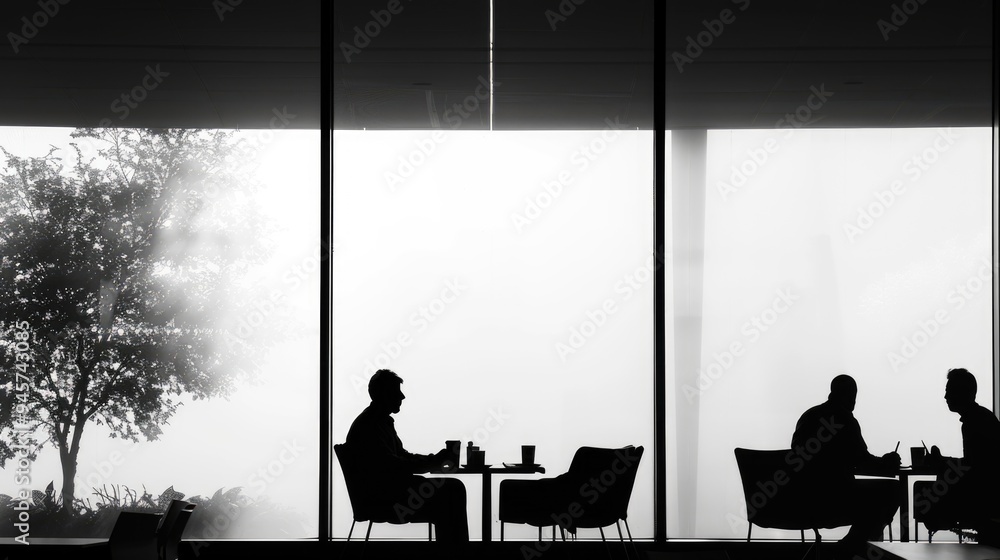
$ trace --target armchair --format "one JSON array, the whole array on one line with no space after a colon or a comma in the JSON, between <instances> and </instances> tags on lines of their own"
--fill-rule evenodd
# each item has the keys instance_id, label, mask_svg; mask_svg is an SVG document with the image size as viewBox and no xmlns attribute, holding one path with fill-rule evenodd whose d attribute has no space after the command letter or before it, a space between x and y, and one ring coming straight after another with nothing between
<instances>
[{"instance_id":1,"label":"armchair","mask_svg":"<svg viewBox=\"0 0 1000 560\"><path fill-rule=\"evenodd\" d=\"M766 528L797 530L804 536L804 531L808 529L814 532L815 540L811 548L821 543L822 539L818 529L846 526L852 523L847 513L818 497L815 488L803 483L787 460L793 450L756 450L736 448L735 455L741 478L747 510L748 528L747 541L750 541L753 525Z\"/></svg>"},{"instance_id":2,"label":"armchair","mask_svg":"<svg viewBox=\"0 0 1000 560\"><path fill-rule=\"evenodd\" d=\"M628 507L637 471L644 447L628 446L616 449L582 447L577 450L567 472L554 478L534 480L505 480L500 483L499 515L501 526L501 540L504 539L504 523L521 523L538 527L540 539L542 526L559 526L565 541L565 531L576 534L578 528L599 528L602 540L606 540L603 528L614 524L623 543L620 521L624 521L631 542L632 538L627 521Z\"/></svg>"}]
</instances>

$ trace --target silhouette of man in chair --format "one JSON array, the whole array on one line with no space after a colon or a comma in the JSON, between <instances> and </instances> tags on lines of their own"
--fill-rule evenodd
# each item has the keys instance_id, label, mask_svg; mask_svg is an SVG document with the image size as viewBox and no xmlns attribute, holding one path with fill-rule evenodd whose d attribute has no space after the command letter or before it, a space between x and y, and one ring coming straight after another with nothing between
<instances>
[{"instance_id":1,"label":"silhouette of man in chair","mask_svg":"<svg viewBox=\"0 0 1000 560\"><path fill-rule=\"evenodd\" d=\"M402 379L392 371L381 368L371 377L368 387L371 403L354 421L347 435L346 442L354 454L366 462L363 481L381 506L391 507L401 522L429 522L434 524L438 541L464 542L469 540L465 488L461 481L448 478L425 478L417 474L438 470L450 461L449 449L443 449L435 454L425 455L411 453L404 448L396 432L391 414L399 412L404 396L401 390Z\"/></svg>"},{"instance_id":2,"label":"silhouette of man in chair","mask_svg":"<svg viewBox=\"0 0 1000 560\"><path fill-rule=\"evenodd\" d=\"M968 370L960 368L948 371L944 398L949 410L960 415L963 449L963 458L944 457L936 445L924 461L939 474L934 484L921 485L914 503L915 511L924 515L924 523L930 531L950 528L959 524L982 530L995 531L993 527L985 528L982 523L990 518L1000 518L1000 431L1000 422L992 411L976 403L977 383L975 378Z\"/></svg>"},{"instance_id":3,"label":"silhouette of man in chair","mask_svg":"<svg viewBox=\"0 0 1000 560\"><path fill-rule=\"evenodd\" d=\"M855 479L855 472L859 469L865 472L891 474L900 467L900 456L894 451L879 457L871 454L862 435L860 426L853 414L858 389L855 380L847 375L839 375L832 380L828 401L807 410L798 421L792 439L792 447L803 461L801 472L802 482L816 500L816 506L832 516L850 522L851 528L843 542L851 547L861 547L867 540L881 541L884 528L892 520L899 505L899 481L894 479Z\"/></svg>"}]
</instances>

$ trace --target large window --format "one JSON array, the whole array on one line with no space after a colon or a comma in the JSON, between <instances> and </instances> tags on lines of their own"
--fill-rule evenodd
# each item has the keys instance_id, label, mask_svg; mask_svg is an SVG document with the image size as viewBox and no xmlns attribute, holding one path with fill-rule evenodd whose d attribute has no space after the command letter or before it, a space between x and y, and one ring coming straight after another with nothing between
<instances>
[{"instance_id":1,"label":"large window","mask_svg":"<svg viewBox=\"0 0 1000 560\"><path fill-rule=\"evenodd\" d=\"M899 444L904 464L909 464L908 447L937 444L945 454L962 455L959 419L943 403L945 376L948 368L965 367L978 377L980 403L991 409L993 392L992 195L991 131L987 129L931 129L708 131L706 148L707 172L704 183L682 188L704 189L703 231L675 240L676 254L703 255L703 259L674 261L673 276L689 274L691 267L703 267L703 281L684 292L700 299L700 322L684 323L667 341L669 347L700 339L700 367L669 372L668 419L672 423L668 469L675 495L667 494L670 536L739 538L746 535L746 510L733 452L735 448L787 449L799 414L826 399L831 378L844 372L858 381L857 416L871 452L880 456ZM754 535L789 538L789 532L755 530Z\"/></svg>"},{"instance_id":2,"label":"large window","mask_svg":"<svg viewBox=\"0 0 1000 560\"><path fill-rule=\"evenodd\" d=\"M670 184L671 202L699 189L705 203L690 232L673 232L668 261L667 490L653 495L653 206L651 133L610 129L568 132L336 131L333 270L333 440L342 443L354 418L369 402L365 384L376 368L392 368L406 380L397 429L409 451L433 453L448 439L470 440L487 451L487 463L516 461L520 444L533 443L549 477L565 471L578 446L647 446L629 509L633 536L652 537L654 499L667 500L669 537L742 538L746 533L745 510L733 448L787 448L798 415L826 398L832 376L848 372L860 383L857 415L872 453L881 453L927 443L961 455L960 423L942 401L946 369L964 366L978 376L980 402L989 408L994 391L991 143L989 129L709 131L705 137L706 174L697 184ZM166 226L154 249L153 275L167 292L217 264L233 271L210 313L179 317L172 323L230 333L216 342L258 346L252 376L234 375L231 390L200 399L189 391L172 398L173 413L135 443L123 440L107 422L88 424L81 442L74 496L93 521L85 527L44 526L39 508L35 534L103 534L112 523L96 514L102 505L141 507L144 493L155 502L172 492L200 499L205 516L190 523L187 538L316 536L319 410L314 398L319 372L319 272L330 252L319 245L318 193L318 138L315 132L241 131L232 140L257 155L255 166L241 171L256 187L246 192L210 182L166 184L171 205L201 214L185 223L205 235L186 237ZM10 286L33 286L32 270L11 257L46 252L49 243L15 244L15 224L51 198L17 202L41 182L19 176L15 160L48 154L63 158L62 178L75 197L89 187L97 200L119 195L112 171L83 180L70 141L105 171L100 142L70 138L71 129L2 128L5 188L2 252ZM153 317L118 316L107 326L102 315L115 288L97 279L79 312L94 319L68 321L60 336L72 338L82 323L121 340L157 332ZM3 469L0 494L62 489L62 464L50 440L29 463L29 482L17 475L17 461ZM333 463L333 537L346 537L352 510L337 463ZM10 306L3 320L5 367L16 367L18 311ZM465 477L471 536L480 539L480 477ZM375 538L424 539L424 526L378 526ZM685 310L696 310L698 320L674 322L676 284L687 281ZM53 392L73 371L44 370L32 391ZM679 370L671 356L695 339L699 367ZM99 230L128 227L128 213L107 212ZM507 526L507 538L536 538L533 527ZM253 247L252 253L220 249L223 238ZM82 262L109 248L90 238ZM18 291L28 314L38 296ZM756 535L788 538L788 532L756 530Z\"/></svg>"},{"instance_id":3,"label":"large window","mask_svg":"<svg viewBox=\"0 0 1000 560\"><path fill-rule=\"evenodd\" d=\"M4 376L3 443L27 443L36 456L30 460L17 453L0 473L0 495L36 494L28 512L31 536L108 536L118 510L162 511L173 497L197 503L185 539L314 537L318 535L318 399L320 342L319 329L320 269L326 259L319 242L319 135L317 131L155 131L142 129L98 130L100 138L72 137L73 129L0 127L0 174L0 254L5 302L0 347ZM70 452L73 434L81 432L72 497L77 515L70 523L54 516L67 488L58 443L48 425L68 430ZM90 392L83 410L95 412L84 422L65 423L83 387ZM4 534L13 530L11 503L2 505ZM28 405L10 421L10 402ZM102 151L115 146L122 158ZM22 368L27 381L14 383Z\"/></svg>"},{"instance_id":4,"label":"large window","mask_svg":"<svg viewBox=\"0 0 1000 560\"><path fill-rule=\"evenodd\" d=\"M431 454L449 439L469 440L486 450L487 463L518 461L520 444L533 443L549 477L566 471L578 446L646 446L632 498L630 522L634 536L651 538L653 527L653 363L653 238L652 133L611 129L565 132L476 132L442 131L390 132L335 132L334 276L334 442L343 442L354 418L368 405L367 381L376 368L391 368L403 378L404 403L396 418L396 428L408 451ZM339 466L334 466L334 537L346 537L352 513ZM471 538L481 538L480 478L461 476L467 488ZM372 533L379 538L423 538L427 528L380 525ZM507 538L537 538L532 526L507 525ZM494 489L494 534L499 534Z\"/></svg>"}]
</instances>

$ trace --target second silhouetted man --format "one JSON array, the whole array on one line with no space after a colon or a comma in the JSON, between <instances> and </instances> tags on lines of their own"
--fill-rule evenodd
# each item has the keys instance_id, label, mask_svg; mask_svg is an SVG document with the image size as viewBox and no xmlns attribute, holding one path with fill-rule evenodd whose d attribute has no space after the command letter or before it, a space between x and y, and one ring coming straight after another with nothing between
<instances>
[{"instance_id":1,"label":"second silhouetted man","mask_svg":"<svg viewBox=\"0 0 1000 560\"><path fill-rule=\"evenodd\" d=\"M899 505L899 481L892 479L855 479L856 471L891 474L900 467L900 457L894 451L878 457L869 452L858 422L853 415L858 389L855 380L847 375L839 375L832 380L828 400L807 410L798 420L792 439L792 447L804 461L801 471L801 478L817 508L821 508L832 516L849 521L852 527L843 542L853 547L859 547L869 540L881 541L884 528L892 520Z\"/></svg>"}]
</instances>

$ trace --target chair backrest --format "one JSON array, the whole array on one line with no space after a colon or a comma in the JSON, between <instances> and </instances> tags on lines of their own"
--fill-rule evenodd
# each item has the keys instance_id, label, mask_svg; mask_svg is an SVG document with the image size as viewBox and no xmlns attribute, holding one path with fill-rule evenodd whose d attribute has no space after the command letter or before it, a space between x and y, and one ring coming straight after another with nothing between
<instances>
[{"instance_id":1,"label":"chair backrest","mask_svg":"<svg viewBox=\"0 0 1000 560\"><path fill-rule=\"evenodd\" d=\"M161 514L121 511L118 516L109 538L108 544L111 560L154 560L158 559L156 530L161 520Z\"/></svg>"},{"instance_id":2,"label":"chair backrest","mask_svg":"<svg viewBox=\"0 0 1000 560\"><path fill-rule=\"evenodd\" d=\"M761 527L784 529L795 529L832 528L851 524L851 518L840 507L832 507L828 500L821 498L813 481L808 480L800 473L802 461L791 449L771 450L756 450L736 448L735 455L740 475L746 504L748 521Z\"/></svg>"},{"instance_id":3,"label":"chair backrest","mask_svg":"<svg viewBox=\"0 0 1000 560\"><path fill-rule=\"evenodd\" d=\"M356 469L352 454L345 444L334 444L334 450L343 473L345 482L355 521L367 521L368 517L363 512L360 488L358 488L358 480L355 475Z\"/></svg>"},{"instance_id":4,"label":"chair backrest","mask_svg":"<svg viewBox=\"0 0 1000 560\"><path fill-rule=\"evenodd\" d=\"M161 560L178 560L178 548L180 540L187 523L197 504L181 500L172 500L167 512L163 516L157 532L157 549Z\"/></svg>"},{"instance_id":5,"label":"chair backrest","mask_svg":"<svg viewBox=\"0 0 1000 560\"><path fill-rule=\"evenodd\" d=\"M394 515L390 508L384 512L379 506L380 501L369 484L360 464L352 448L346 444L335 444L334 449L342 469L355 521L368 521L396 523L402 522Z\"/></svg>"},{"instance_id":6,"label":"chair backrest","mask_svg":"<svg viewBox=\"0 0 1000 560\"><path fill-rule=\"evenodd\" d=\"M426 521L427 511L417 507L417 511L406 510L406 504L399 504L393 500L397 500L400 480L393 480L382 471L359 459L352 446L345 443L334 445L334 450L342 469L355 522L370 521L381 523L400 524ZM397 509L397 505L403 505L407 514L403 516ZM405 478L401 483L408 484Z\"/></svg>"},{"instance_id":7,"label":"chair backrest","mask_svg":"<svg viewBox=\"0 0 1000 560\"><path fill-rule=\"evenodd\" d=\"M576 502L579 506L578 515L573 523L577 527L590 528L605 527L627 517L628 507L640 461L644 450L642 446L628 446L621 448L604 448L582 447L577 450L567 473L573 493L571 503Z\"/></svg>"}]
</instances>

